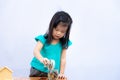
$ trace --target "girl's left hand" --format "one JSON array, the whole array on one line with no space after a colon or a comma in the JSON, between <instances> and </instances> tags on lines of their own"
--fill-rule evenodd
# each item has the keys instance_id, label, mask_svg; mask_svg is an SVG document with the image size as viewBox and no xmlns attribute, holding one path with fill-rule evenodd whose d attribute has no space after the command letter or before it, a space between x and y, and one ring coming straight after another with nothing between
<instances>
[{"instance_id":1,"label":"girl's left hand","mask_svg":"<svg viewBox=\"0 0 120 80\"><path fill-rule=\"evenodd\" d=\"M49 60L48 58L43 58L43 63L46 67L48 65L50 61Z\"/></svg>"},{"instance_id":2,"label":"girl's left hand","mask_svg":"<svg viewBox=\"0 0 120 80\"><path fill-rule=\"evenodd\" d=\"M64 74L59 74L58 76L58 80L67 80L67 79Z\"/></svg>"}]
</instances>

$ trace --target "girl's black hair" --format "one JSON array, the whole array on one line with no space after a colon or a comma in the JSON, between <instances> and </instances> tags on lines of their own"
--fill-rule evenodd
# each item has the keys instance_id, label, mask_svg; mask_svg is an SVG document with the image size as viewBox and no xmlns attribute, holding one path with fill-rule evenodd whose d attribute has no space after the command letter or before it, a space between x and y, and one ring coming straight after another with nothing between
<instances>
[{"instance_id":1,"label":"girl's black hair","mask_svg":"<svg viewBox=\"0 0 120 80\"><path fill-rule=\"evenodd\" d=\"M56 28L59 23L61 22L67 26L68 26L68 28L66 34L65 33L64 37L61 38L60 41L62 45L62 48L68 48L68 44L70 32L72 21L72 19L68 13L63 11L59 11L57 12L53 15L53 16L49 25L49 28L46 34L45 35L46 40L47 38L47 43L49 43L50 44L53 38L52 36L53 28Z\"/></svg>"}]
</instances>

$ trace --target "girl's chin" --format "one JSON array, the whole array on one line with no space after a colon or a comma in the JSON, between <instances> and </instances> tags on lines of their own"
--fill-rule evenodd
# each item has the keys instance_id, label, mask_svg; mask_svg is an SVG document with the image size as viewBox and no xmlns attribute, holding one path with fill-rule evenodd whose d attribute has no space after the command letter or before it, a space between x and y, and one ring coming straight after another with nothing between
<instances>
[{"instance_id":1,"label":"girl's chin","mask_svg":"<svg viewBox=\"0 0 120 80\"><path fill-rule=\"evenodd\" d=\"M59 38L54 38L54 40L59 40Z\"/></svg>"},{"instance_id":2,"label":"girl's chin","mask_svg":"<svg viewBox=\"0 0 120 80\"><path fill-rule=\"evenodd\" d=\"M59 37L54 37L55 40L59 40Z\"/></svg>"},{"instance_id":3,"label":"girl's chin","mask_svg":"<svg viewBox=\"0 0 120 80\"><path fill-rule=\"evenodd\" d=\"M54 40L59 40L59 38L58 37L54 37Z\"/></svg>"}]
</instances>

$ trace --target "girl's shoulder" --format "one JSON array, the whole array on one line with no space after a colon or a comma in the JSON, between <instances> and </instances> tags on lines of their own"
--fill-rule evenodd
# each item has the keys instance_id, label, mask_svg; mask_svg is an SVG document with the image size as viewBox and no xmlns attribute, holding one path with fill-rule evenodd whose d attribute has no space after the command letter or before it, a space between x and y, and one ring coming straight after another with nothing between
<instances>
[{"instance_id":1,"label":"girl's shoulder","mask_svg":"<svg viewBox=\"0 0 120 80\"><path fill-rule=\"evenodd\" d=\"M42 42L44 44L46 41L46 39L44 35L39 35L35 37L35 40L38 41Z\"/></svg>"},{"instance_id":2,"label":"girl's shoulder","mask_svg":"<svg viewBox=\"0 0 120 80\"><path fill-rule=\"evenodd\" d=\"M68 40L68 46L72 45L72 41L70 40Z\"/></svg>"}]
</instances>

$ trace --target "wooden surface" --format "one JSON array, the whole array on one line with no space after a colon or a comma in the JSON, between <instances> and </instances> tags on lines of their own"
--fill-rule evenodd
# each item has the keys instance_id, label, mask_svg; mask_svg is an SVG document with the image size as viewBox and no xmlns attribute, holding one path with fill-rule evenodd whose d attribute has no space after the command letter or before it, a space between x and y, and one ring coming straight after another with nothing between
<instances>
[{"instance_id":1,"label":"wooden surface","mask_svg":"<svg viewBox=\"0 0 120 80\"><path fill-rule=\"evenodd\" d=\"M22 77L16 77L12 80L49 80L45 77L30 77L26 78ZM56 79L59 80L68 80L66 79Z\"/></svg>"},{"instance_id":2,"label":"wooden surface","mask_svg":"<svg viewBox=\"0 0 120 80\"><path fill-rule=\"evenodd\" d=\"M21 77L16 77L12 80L47 80L47 78L43 77L42 78L38 77L31 77L27 78Z\"/></svg>"}]
</instances>

